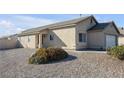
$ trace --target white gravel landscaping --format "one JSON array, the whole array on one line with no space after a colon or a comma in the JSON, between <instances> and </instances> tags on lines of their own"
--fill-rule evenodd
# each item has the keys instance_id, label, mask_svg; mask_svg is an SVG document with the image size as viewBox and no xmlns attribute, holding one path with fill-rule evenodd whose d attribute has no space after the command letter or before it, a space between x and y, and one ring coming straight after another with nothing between
<instances>
[{"instance_id":1,"label":"white gravel landscaping","mask_svg":"<svg viewBox=\"0 0 124 93\"><path fill-rule=\"evenodd\" d=\"M13 49L11 50L6 50L0 51L0 77L3 78L45 78L68 78L107 78L120 77L124 77L124 61L120 61L117 59L112 58L109 56L104 52L84 52L86 51L80 52L72 51L68 51L70 55L67 59L58 62L50 63L52 64L34 65L28 64L28 59L31 54L35 52L35 50L33 49Z\"/></svg>"}]
</instances>

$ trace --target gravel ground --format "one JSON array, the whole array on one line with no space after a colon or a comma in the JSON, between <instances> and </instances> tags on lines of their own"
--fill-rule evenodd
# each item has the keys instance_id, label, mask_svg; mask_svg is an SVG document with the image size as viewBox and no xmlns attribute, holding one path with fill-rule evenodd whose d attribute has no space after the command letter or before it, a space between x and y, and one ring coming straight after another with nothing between
<instances>
[{"instance_id":1,"label":"gravel ground","mask_svg":"<svg viewBox=\"0 0 124 93\"><path fill-rule=\"evenodd\" d=\"M120 61L117 59L112 58L105 53L93 52L75 52L69 51L70 56L66 59L58 62L50 63L52 64L34 65L28 64L28 59L31 54L35 52L35 50L31 49L14 49L10 50L0 51L0 77L3 78L42 78L48 78L48 77L52 78L56 78L60 77L65 78L103 78L109 78L124 77L124 61Z\"/></svg>"}]
</instances>

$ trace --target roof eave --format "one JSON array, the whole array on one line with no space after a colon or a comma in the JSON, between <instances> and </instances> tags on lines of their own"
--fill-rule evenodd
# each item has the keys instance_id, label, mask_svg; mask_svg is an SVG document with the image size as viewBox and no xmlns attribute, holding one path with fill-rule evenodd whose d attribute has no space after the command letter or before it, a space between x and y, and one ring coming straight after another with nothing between
<instances>
[{"instance_id":1,"label":"roof eave","mask_svg":"<svg viewBox=\"0 0 124 93\"><path fill-rule=\"evenodd\" d=\"M112 22L118 33L119 34L121 34L119 30L113 20Z\"/></svg>"},{"instance_id":2,"label":"roof eave","mask_svg":"<svg viewBox=\"0 0 124 93\"><path fill-rule=\"evenodd\" d=\"M19 37L23 36L34 35L39 34L39 32L35 33L21 33L17 35Z\"/></svg>"}]
</instances>

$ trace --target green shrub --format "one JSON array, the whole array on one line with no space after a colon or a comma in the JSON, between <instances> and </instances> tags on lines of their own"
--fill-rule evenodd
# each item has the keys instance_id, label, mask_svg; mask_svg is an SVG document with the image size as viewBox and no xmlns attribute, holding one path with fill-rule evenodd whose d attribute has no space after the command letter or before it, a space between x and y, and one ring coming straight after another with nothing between
<instances>
[{"instance_id":1,"label":"green shrub","mask_svg":"<svg viewBox=\"0 0 124 93\"><path fill-rule=\"evenodd\" d=\"M112 55L112 56L117 58L121 60L124 60L124 46L118 46L114 47L107 49L107 54Z\"/></svg>"},{"instance_id":2,"label":"green shrub","mask_svg":"<svg viewBox=\"0 0 124 93\"><path fill-rule=\"evenodd\" d=\"M63 59L67 57L68 55L68 53L62 49L60 48L47 48L46 52L47 50L47 57L49 61L54 61Z\"/></svg>"},{"instance_id":3,"label":"green shrub","mask_svg":"<svg viewBox=\"0 0 124 93\"><path fill-rule=\"evenodd\" d=\"M48 63L52 61L56 61L61 60L68 57L68 53L62 49L58 48L51 48L43 49L45 48L41 48L37 50L35 54L32 55L29 59L29 64L44 64Z\"/></svg>"},{"instance_id":4,"label":"green shrub","mask_svg":"<svg viewBox=\"0 0 124 93\"><path fill-rule=\"evenodd\" d=\"M32 55L29 59L29 64L46 64L48 60L47 61L47 56L46 49L41 48L37 50L35 54Z\"/></svg>"}]
</instances>

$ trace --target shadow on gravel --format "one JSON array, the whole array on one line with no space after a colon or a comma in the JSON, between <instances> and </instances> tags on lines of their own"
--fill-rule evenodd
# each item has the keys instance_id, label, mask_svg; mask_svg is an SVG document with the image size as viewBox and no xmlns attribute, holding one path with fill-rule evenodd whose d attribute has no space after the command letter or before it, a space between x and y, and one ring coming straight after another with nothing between
<instances>
[{"instance_id":1,"label":"shadow on gravel","mask_svg":"<svg viewBox=\"0 0 124 93\"><path fill-rule=\"evenodd\" d=\"M77 57L72 55L69 55L68 58L64 59L60 61L54 61L47 64L61 63L66 62L67 62L77 59Z\"/></svg>"}]
</instances>

